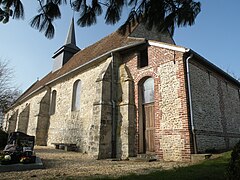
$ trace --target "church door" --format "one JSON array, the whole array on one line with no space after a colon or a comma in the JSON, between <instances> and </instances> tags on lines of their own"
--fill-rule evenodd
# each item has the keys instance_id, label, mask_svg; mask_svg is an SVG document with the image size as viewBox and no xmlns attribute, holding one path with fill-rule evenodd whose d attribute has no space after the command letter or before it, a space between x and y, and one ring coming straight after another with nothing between
<instances>
[{"instance_id":1,"label":"church door","mask_svg":"<svg viewBox=\"0 0 240 180\"><path fill-rule=\"evenodd\" d=\"M143 111L144 109L144 118L146 126L145 129L145 135L146 143L145 141L146 145L145 143L146 148L146 152L154 152L154 133L155 129L154 122L154 103L150 103L148 104L144 104L143 107L144 105Z\"/></svg>"},{"instance_id":2,"label":"church door","mask_svg":"<svg viewBox=\"0 0 240 180\"><path fill-rule=\"evenodd\" d=\"M141 147L139 148L143 150L142 153L151 153L155 151L154 145L155 133L154 110L154 79L152 78L147 78L149 79L145 80L142 86L142 121L142 130L139 131L143 133L143 134L139 136L142 137L142 143L139 143L143 145L142 149Z\"/></svg>"}]
</instances>

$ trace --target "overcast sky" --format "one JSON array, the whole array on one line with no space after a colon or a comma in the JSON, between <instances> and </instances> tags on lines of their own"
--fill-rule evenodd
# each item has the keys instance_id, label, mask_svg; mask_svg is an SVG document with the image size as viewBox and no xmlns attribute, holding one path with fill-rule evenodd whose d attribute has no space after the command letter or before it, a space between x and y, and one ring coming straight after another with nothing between
<instances>
[{"instance_id":1,"label":"overcast sky","mask_svg":"<svg viewBox=\"0 0 240 180\"><path fill-rule=\"evenodd\" d=\"M62 13L62 19L55 22L56 32L54 39L50 40L45 38L43 34L34 29L29 26L29 21L36 13L38 5L36 1L23 0L25 7L25 21L16 20L12 20L6 25L0 24L0 58L8 60L15 73L14 83L19 86L21 90L25 90L40 77L40 79L51 71L53 62L52 57L55 51L62 46L65 41L71 18L73 13L68 6L64 7ZM239 58L240 46L239 44L240 40L240 13L239 9L240 5L240 0L199 0L202 4L202 10L198 17L197 17L195 25L191 27L184 27L176 29L174 37L176 44L188 48L190 48L217 66L230 73L236 77L240 77L240 56ZM78 47L82 49L90 45L116 30L121 24L120 22L114 26L106 25L104 23L100 18L96 26L84 28L75 26L77 43Z\"/></svg>"}]
</instances>

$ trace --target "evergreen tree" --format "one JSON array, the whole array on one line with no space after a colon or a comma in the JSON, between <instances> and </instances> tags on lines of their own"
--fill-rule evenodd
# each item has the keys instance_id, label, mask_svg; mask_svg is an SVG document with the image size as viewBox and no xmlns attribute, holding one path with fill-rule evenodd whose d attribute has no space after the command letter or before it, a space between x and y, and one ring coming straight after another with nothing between
<instances>
[{"instance_id":1,"label":"evergreen tree","mask_svg":"<svg viewBox=\"0 0 240 180\"><path fill-rule=\"evenodd\" d=\"M53 38L54 34L54 30L53 21L56 19L61 18L60 6L69 4L72 9L78 13L78 17L77 24L83 27L90 26L97 23L97 17L104 14L105 22L107 24L115 24L120 20L124 7L129 6L131 10L125 23L123 24L122 29L126 29L131 23L140 22L138 21L144 22L150 30L155 25L160 32L167 30L173 35L175 27L193 25L195 20L201 9L200 6L200 2L195 2L195 0L37 0L40 6L38 13L31 21L30 25L35 28L44 33L47 38ZM0 0L0 22L7 23L10 17L14 19L24 19L24 7L21 0Z\"/></svg>"}]
</instances>

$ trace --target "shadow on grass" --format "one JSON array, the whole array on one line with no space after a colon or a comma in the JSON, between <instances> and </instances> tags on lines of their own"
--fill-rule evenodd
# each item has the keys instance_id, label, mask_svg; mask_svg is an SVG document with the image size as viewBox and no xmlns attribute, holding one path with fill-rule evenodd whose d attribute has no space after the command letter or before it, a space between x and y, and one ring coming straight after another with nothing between
<instances>
[{"instance_id":1,"label":"shadow on grass","mask_svg":"<svg viewBox=\"0 0 240 180\"><path fill-rule=\"evenodd\" d=\"M132 174L126 176L122 176L116 179L133 180L131 179L144 180L148 179L156 180L154 179L169 180L202 180L202 179L206 180L214 179L219 180L226 179L226 175L225 175L228 162L229 162L231 152L223 153L223 154L224 155L216 159L208 160L205 161L199 164L194 165L186 167L182 167L176 168L169 170L156 171L149 174L143 175ZM103 177L105 178L100 178L101 179L111 179L111 177ZM95 178L95 179L99 179L99 178Z\"/></svg>"}]
</instances>

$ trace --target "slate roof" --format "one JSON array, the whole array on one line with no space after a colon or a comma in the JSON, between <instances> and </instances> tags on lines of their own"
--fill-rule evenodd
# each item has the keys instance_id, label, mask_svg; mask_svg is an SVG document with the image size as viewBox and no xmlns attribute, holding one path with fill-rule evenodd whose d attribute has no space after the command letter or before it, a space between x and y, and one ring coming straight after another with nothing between
<instances>
[{"instance_id":1,"label":"slate roof","mask_svg":"<svg viewBox=\"0 0 240 180\"><path fill-rule=\"evenodd\" d=\"M139 24L134 27L131 31L129 30L124 34L120 33L120 31L118 30L109 35L93 44L82 50L81 50L74 55L62 68L54 72L51 72L41 79L42 80L37 81L20 96L16 102L18 102L24 99L32 93L37 91L41 89L43 86L52 81L74 69L92 60L93 59L113 50L119 48L129 45L141 42L146 42L145 39L153 39L164 42L168 43L175 44L171 37L166 34L162 36L155 30L154 29L150 31L145 29L143 24ZM133 35L131 38L131 34Z\"/></svg>"}]
</instances>

